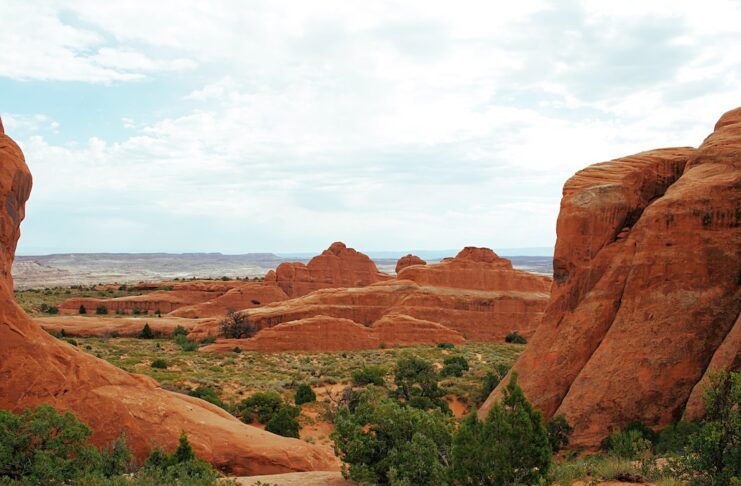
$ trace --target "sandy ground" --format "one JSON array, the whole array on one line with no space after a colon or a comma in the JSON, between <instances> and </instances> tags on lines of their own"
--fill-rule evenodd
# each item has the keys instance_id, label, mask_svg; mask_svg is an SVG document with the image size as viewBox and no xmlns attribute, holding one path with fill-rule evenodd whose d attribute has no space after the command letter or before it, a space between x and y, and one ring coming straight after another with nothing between
<instances>
[{"instance_id":1,"label":"sandy ground","mask_svg":"<svg viewBox=\"0 0 741 486\"><path fill-rule=\"evenodd\" d=\"M258 476L234 478L240 484L247 486L251 486L259 482L272 486L354 486L354 482L343 479L339 472L307 472L303 473L292 473L276 475Z\"/></svg>"}]
</instances>

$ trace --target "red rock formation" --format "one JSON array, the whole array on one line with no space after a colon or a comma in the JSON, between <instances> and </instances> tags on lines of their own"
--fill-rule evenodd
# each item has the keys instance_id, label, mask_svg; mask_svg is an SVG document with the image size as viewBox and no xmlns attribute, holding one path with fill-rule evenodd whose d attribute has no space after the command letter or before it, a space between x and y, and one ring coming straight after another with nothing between
<instances>
[{"instance_id":1,"label":"red rock formation","mask_svg":"<svg viewBox=\"0 0 741 486\"><path fill-rule=\"evenodd\" d=\"M516 330L527 337L532 335L539 323L549 295L544 292L466 290L462 289L422 286L407 280L390 280L365 287L341 289L323 289L301 297L245 311L250 322L260 329L319 315L352 320L358 323L369 326L388 314L401 314L436 323L461 334L467 339L486 341L502 341L509 332ZM211 325L197 327L193 332L193 336L198 338L216 334L217 330Z\"/></svg>"},{"instance_id":2,"label":"red rock formation","mask_svg":"<svg viewBox=\"0 0 741 486\"><path fill-rule=\"evenodd\" d=\"M398 275L398 279L414 281L421 285L427 286L482 290L501 291L549 292L551 282L550 278L519 270L514 270L509 260L497 256L492 250L485 248L465 247L455 258L443 260L440 264L421 266L414 266L402 269Z\"/></svg>"},{"instance_id":3,"label":"red rock formation","mask_svg":"<svg viewBox=\"0 0 741 486\"><path fill-rule=\"evenodd\" d=\"M300 263L283 263L279 265L275 272L269 272L265 279L266 282L276 282L285 292L290 297L302 296L319 289L331 288L361 287L377 282L389 279L388 275L379 272L373 261L364 254L353 249L340 242L335 242L326 250L322 254L311 259L307 265Z\"/></svg>"},{"instance_id":4,"label":"red rock formation","mask_svg":"<svg viewBox=\"0 0 741 486\"><path fill-rule=\"evenodd\" d=\"M73 298L63 302L58 307L60 314L79 314L80 305L85 306L87 313L95 313L99 306L105 307L110 314L119 313L125 314L142 313L155 314L158 310L163 315L182 307L210 300L221 294L207 291L178 291L161 290L145 294L108 299L92 298Z\"/></svg>"},{"instance_id":5,"label":"red rock formation","mask_svg":"<svg viewBox=\"0 0 741 486\"><path fill-rule=\"evenodd\" d=\"M2 271L0 278L0 408L17 411L46 402L60 410L70 410L92 427L94 443L105 446L124 432L136 457L141 460L157 445L170 449L175 449L180 432L185 431L197 453L221 469L237 474L264 474L304 470L337 469L336 459L317 447L295 439L283 438L244 424L224 411L202 400L163 390L152 379L127 373L52 337L31 321L14 302L11 269L25 204L31 190L31 177L19 147L8 137L0 133L0 196L4 202L0 214L0 264Z\"/></svg>"},{"instance_id":6,"label":"red rock formation","mask_svg":"<svg viewBox=\"0 0 741 486\"><path fill-rule=\"evenodd\" d=\"M196 318L203 317L223 317L227 312L257 307L262 305L289 299L282 289L274 284L269 284L258 282L249 282L232 289L220 296L202 303L181 307L170 313L169 316L178 317Z\"/></svg>"},{"instance_id":7,"label":"red rock formation","mask_svg":"<svg viewBox=\"0 0 741 486\"><path fill-rule=\"evenodd\" d=\"M419 257L411 254L406 254L408 255L402 257L398 260L396 265L395 270L397 274L403 269L409 266L416 265L426 265L427 262Z\"/></svg>"},{"instance_id":8,"label":"red rock formation","mask_svg":"<svg viewBox=\"0 0 741 486\"><path fill-rule=\"evenodd\" d=\"M460 344L466 340L460 333L435 322L419 319L403 314L387 314L373 324L372 330L382 344L388 347L395 346L408 346L412 345L445 343Z\"/></svg>"},{"instance_id":9,"label":"red rock formation","mask_svg":"<svg viewBox=\"0 0 741 486\"><path fill-rule=\"evenodd\" d=\"M145 324L148 324L154 333L162 337L171 336L177 326L181 326L189 331L198 326L208 325L217 326L217 321L213 319L190 319L167 317L110 317L93 315L61 316L37 318L32 320L48 332L59 332L63 330L68 337L108 337L112 336L127 337L135 337L139 335Z\"/></svg>"},{"instance_id":10,"label":"red rock formation","mask_svg":"<svg viewBox=\"0 0 741 486\"><path fill-rule=\"evenodd\" d=\"M550 302L542 324L515 366L525 393L547 417L563 413L575 429L572 442L576 446L595 447L608 433L635 419L657 428L681 417L685 403L737 319L741 302L739 283L741 231L741 108L723 116L715 129L698 150L687 148L657 150L596 165L576 173L565 185L557 227L558 238L554 258L554 283ZM501 393L501 387L494 391L479 413L484 416Z\"/></svg>"},{"instance_id":11,"label":"red rock formation","mask_svg":"<svg viewBox=\"0 0 741 486\"><path fill-rule=\"evenodd\" d=\"M370 328L348 319L319 315L285 323L262 329L251 339L219 339L214 343L199 350L205 352L231 352L238 347L243 350L266 351L306 351L323 352L374 349L381 347L404 346L445 342L460 344L466 340L460 334L434 322L421 320L401 314L390 314L380 319Z\"/></svg>"},{"instance_id":12,"label":"red rock formation","mask_svg":"<svg viewBox=\"0 0 741 486\"><path fill-rule=\"evenodd\" d=\"M371 329L349 319L338 318L320 315L285 323L261 330L251 339L222 339L200 349L204 352L231 352L236 346L243 350L266 351L304 351L323 352L379 348L380 342Z\"/></svg>"}]
</instances>

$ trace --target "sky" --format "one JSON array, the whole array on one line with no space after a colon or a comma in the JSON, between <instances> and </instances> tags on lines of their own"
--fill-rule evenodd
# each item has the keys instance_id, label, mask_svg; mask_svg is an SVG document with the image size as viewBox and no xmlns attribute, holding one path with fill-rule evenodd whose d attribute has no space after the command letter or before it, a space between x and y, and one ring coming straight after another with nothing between
<instances>
[{"instance_id":1,"label":"sky","mask_svg":"<svg viewBox=\"0 0 741 486\"><path fill-rule=\"evenodd\" d=\"M741 104L741 1L493 1L215 0L100 1L1 0L0 5L0 113L7 133L21 145L35 181L17 253L102 252L317 252L337 240L364 251L462 248L467 245L508 248L553 246L562 184L586 165L658 147L699 145L722 113Z\"/></svg>"}]
</instances>

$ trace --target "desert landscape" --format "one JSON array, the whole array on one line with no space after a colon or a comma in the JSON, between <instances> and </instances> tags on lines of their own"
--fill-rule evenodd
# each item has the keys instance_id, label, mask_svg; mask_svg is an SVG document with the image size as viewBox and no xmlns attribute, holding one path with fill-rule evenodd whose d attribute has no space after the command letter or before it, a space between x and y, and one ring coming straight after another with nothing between
<instances>
[{"instance_id":1,"label":"desert landscape","mask_svg":"<svg viewBox=\"0 0 741 486\"><path fill-rule=\"evenodd\" d=\"M674 17L654 6L541 5L513 6L365 5L244 4L221 1L164 5L40 2L0 7L0 153L0 486L323 486L467 486L562 485L741 486L741 107L736 108L741 73L715 53L734 50L741 8L710 3L703 19L681 1ZM46 102L55 116L27 113ZM533 76L534 67L550 66L547 77ZM711 76L717 91L698 87Z\"/></svg>"}]
</instances>

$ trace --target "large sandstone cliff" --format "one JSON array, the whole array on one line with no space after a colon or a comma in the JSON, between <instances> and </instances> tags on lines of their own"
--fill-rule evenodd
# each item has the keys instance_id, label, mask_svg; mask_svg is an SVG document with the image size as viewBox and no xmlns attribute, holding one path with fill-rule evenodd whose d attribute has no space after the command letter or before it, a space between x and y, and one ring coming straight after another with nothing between
<instances>
[{"instance_id":1,"label":"large sandstone cliff","mask_svg":"<svg viewBox=\"0 0 741 486\"><path fill-rule=\"evenodd\" d=\"M0 193L3 203L0 213L0 377L0 409L19 410L42 403L48 403L61 410L71 410L94 430L94 443L103 446L124 432L136 456L142 460L155 445L173 449L182 430L187 433L197 453L223 470L240 475L294 471L337 469L336 460L325 452L300 440L283 438L246 425L219 408L201 400L163 390L152 380L146 377L129 374L52 337L29 319L13 300L13 285L10 271L24 213L25 203L31 191L31 176L19 147L0 128Z\"/></svg>"},{"instance_id":2,"label":"large sandstone cliff","mask_svg":"<svg viewBox=\"0 0 741 486\"><path fill-rule=\"evenodd\" d=\"M718 368L739 367L739 339L737 322L741 298L741 108L724 114L713 132L698 149L678 148L651 151L587 167L565 183L557 227L558 237L554 257L554 280L551 297L543 322L514 368L525 393L547 417L563 413L575 429L572 442L578 446L595 447L608 433L635 419L657 428L679 419L692 395L690 415L700 413L698 385L713 359ZM494 391L479 412L483 417L501 395L501 386Z\"/></svg>"}]
</instances>

